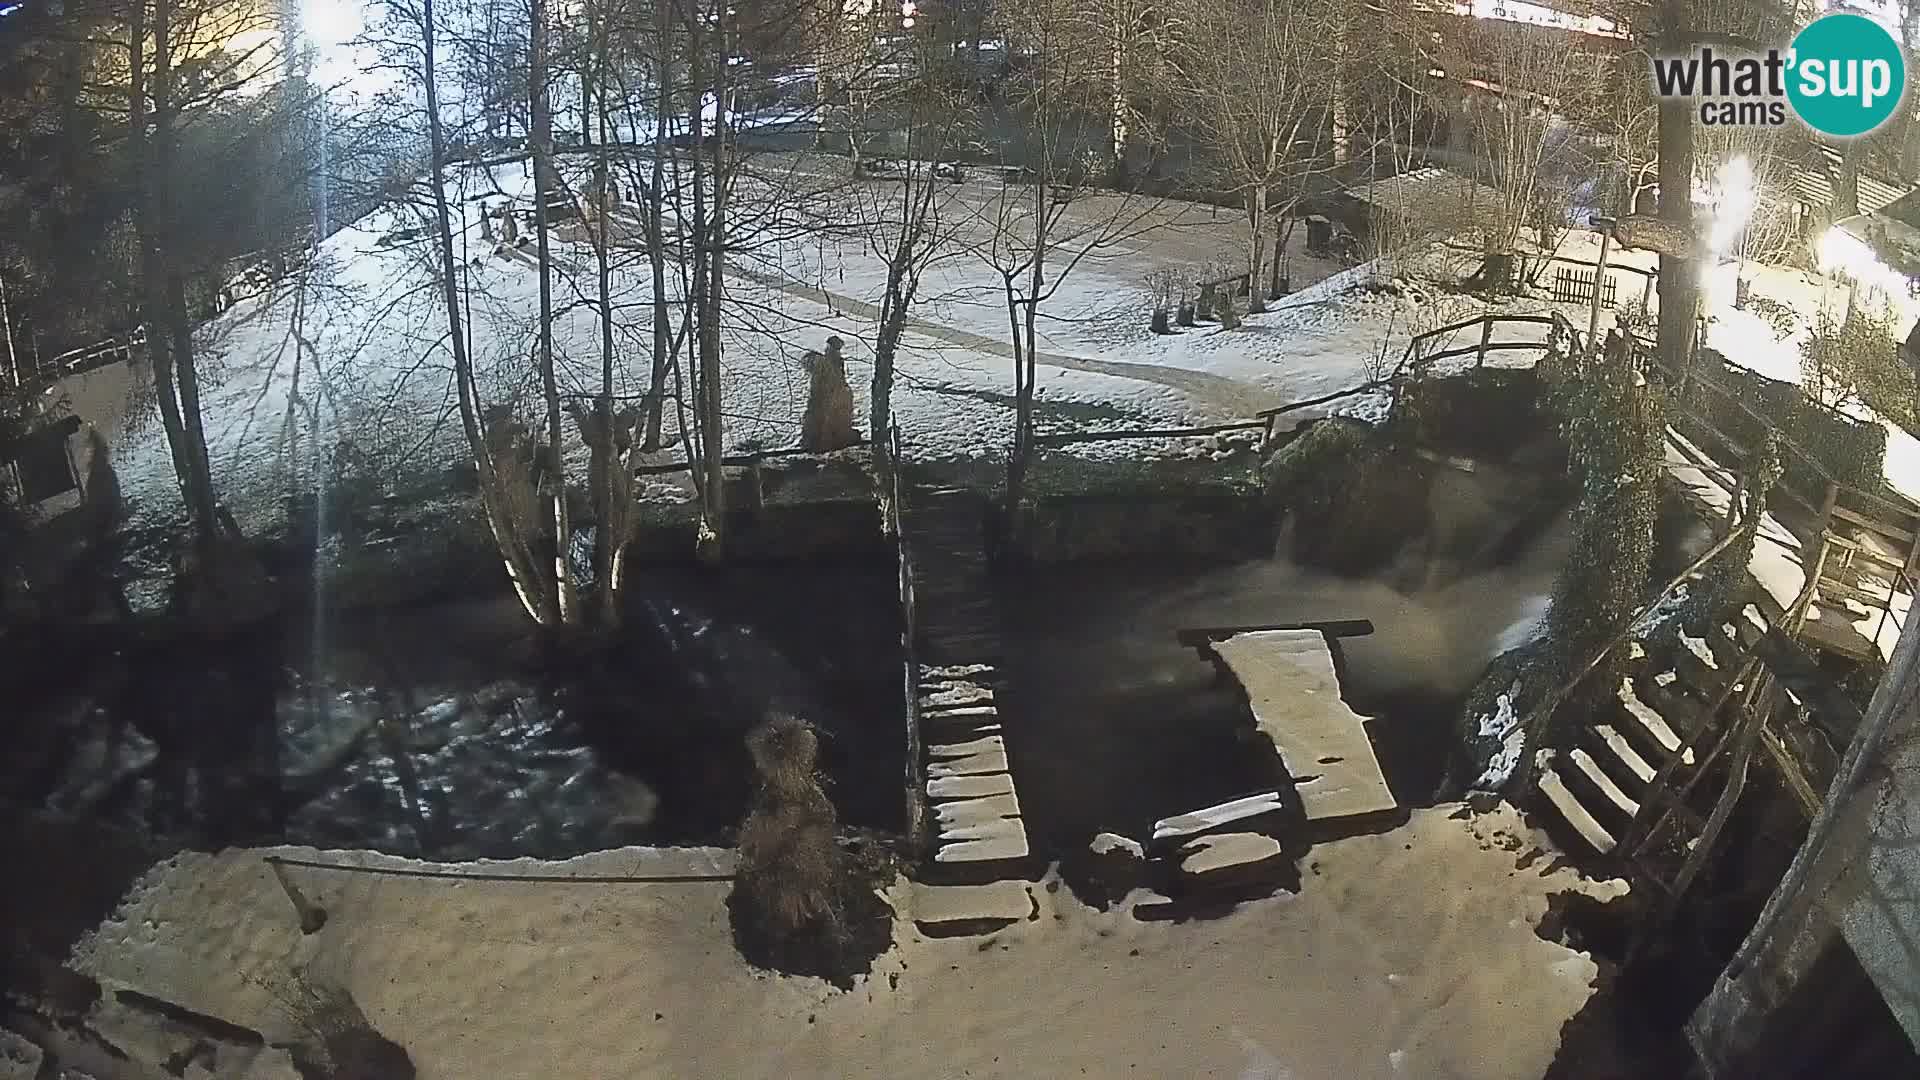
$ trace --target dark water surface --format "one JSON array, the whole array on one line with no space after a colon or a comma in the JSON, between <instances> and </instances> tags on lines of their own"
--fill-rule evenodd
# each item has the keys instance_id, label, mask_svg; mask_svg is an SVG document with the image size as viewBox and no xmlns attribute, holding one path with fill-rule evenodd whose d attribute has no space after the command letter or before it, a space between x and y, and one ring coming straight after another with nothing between
<instances>
[{"instance_id":1,"label":"dark water surface","mask_svg":"<svg viewBox=\"0 0 1920 1080\"><path fill-rule=\"evenodd\" d=\"M904 735L894 571L887 565L811 566L805 568L637 571L626 628L598 649L543 657L511 597L499 596L315 621L311 611L240 637L127 644L40 679L24 710L33 745L10 761L0 784L13 799L203 846L280 842L375 849L447 859L568 855L622 844L719 842L743 815L751 781L743 734L773 710L797 713L820 727L829 789L847 825L898 830L904 815L901 783Z\"/></svg>"}]
</instances>

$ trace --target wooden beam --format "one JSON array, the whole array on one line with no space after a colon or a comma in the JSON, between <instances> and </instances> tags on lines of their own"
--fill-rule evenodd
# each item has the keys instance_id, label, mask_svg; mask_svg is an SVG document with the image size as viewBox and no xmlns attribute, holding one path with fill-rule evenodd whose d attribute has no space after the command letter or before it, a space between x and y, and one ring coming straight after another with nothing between
<instances>
[{"instance_id":1,"label":"wooden beam","mask_svg":"<svg viewBox=\"0 0 1920 1080\"><path fill-rule=\"evenodd\" d=\"M1203 647L1212 642L1224 640L1240 634L1268 631L1317 630L1329 638L1366 636L1375 632L1371 620L1358 619L1297 623L1224 626L1182 629L1176 632L1176 639L1182 646Z\"/></svg>"}]
</instances>

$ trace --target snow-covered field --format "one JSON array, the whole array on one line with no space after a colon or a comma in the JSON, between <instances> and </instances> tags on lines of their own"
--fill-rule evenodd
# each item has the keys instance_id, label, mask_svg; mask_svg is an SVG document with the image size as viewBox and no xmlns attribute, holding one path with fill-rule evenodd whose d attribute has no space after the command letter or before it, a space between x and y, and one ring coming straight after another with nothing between
<instances>
[{"instance_id":1,"label":"snow-covered field","mask_svg":"<svg viewBox=\"0 0 1920 1080\"><path fill-rule=\"evenodd\" d=\"M202 330L209 381L202 408L217 485L249 531L273 529L289 496L311 497L317 478L366 471L383 478L441 471L464 459L446 338L446 317L418 212L380 211L324 241L307 276L270 296L242 301ZM1288 251L1297 292L1234 332L1206 324L1164 337L1149 332L1146 274L1154 270L1230 273L1243 263L1243 227L1236 213L1191 203L1152 200L1117 207L1125 222L1062 277L1042 310L1037 394L1041 430L1109 429L1248 419L1256 410L1355 385L1378 363L1398 360L1411 334L1485 310L1481 303L1416 285L1380 292L1363 286L1386 276L1367 266L1309 286L1337 268L1302 251L1301 229ZM796 437L808 387L800 356L836 333L845 340L859 423L865 425L867 379L885 268L866 235L808 236L781 230L776 206L765 237L730 258L724 399L731 445L784 446ZM999 455L1011 440L1013 379L1002 280L992 263L987 222L1024 189L984 173L953 189L943 215L954 224L947 254L930 266L899 357L894 409L912 453L923 458ZM455 243L483 396L530 414L538 383L532 359L538 312L537 274L529 252L501 252L481 236L480 202L526 204L530 183L521 164L466 170L448 188L463 213ZM600 351L592 250L585 242L555 241L555 340L562 393L581 401L598 387ZM642 252L618 248L611 280L617 321L615 390L631 398L645 391L649 368L651 278ZM116 467L137 519L177 513L171 462L159 425L138 418L115 436ZM1066 209L1066 232L1116 212L1114 196L1092 196ZM884 202L890 182L833 180L838 197ZM798 154L788 177L831 166ZM1105 443L1084 453L1125 453L1138 448ZM1538 310L1539 301L1514 300L1514 310ZM1414 279L1443 259L1426 258Z\"/></svg>"},{"instance_id":2,"label":"snow-covered field","mask_svg":"<svg viewBox=\"0 0 1920 1080\"><path fill-rule=\"evenodd\" d=\"M345 982L378 1029L408 1049L424 1080L482 1077L1080 1077L1539 1077L1553 1058L1563 1025L1594 993L1595 962L1534 932L1553 894L1571 890L1609 899L1625 890L1620 882L1590 882L1563 867L1510 806L1477 815L1453 805L1418 811L1402 829L1315 846L1304 862L1302 892L1250 903L1218 921L1143 924L1122 911L1101 914L1046 886L1031 886L1035 916L989 938L926 939L913 929L914 888L895 888L896 945L851 992L837 993L821 981L754 973L733 951L721 884L585 885L424 880L292 870L301 889L330 913L323 930L305 938L257 850L182 854L152 870L110 920L77 947L74 963L112 988L129 987L266 1032L270 1040L295 1034L275 989L295 967ZM585 876L683 873L718 865L726 854L622 849L553 864L490 864L484 869ZM291 1077L276 1050L251 1076ZM332 857L393 866L406 861L354 852Z\"/></svg>"}]
</instances>

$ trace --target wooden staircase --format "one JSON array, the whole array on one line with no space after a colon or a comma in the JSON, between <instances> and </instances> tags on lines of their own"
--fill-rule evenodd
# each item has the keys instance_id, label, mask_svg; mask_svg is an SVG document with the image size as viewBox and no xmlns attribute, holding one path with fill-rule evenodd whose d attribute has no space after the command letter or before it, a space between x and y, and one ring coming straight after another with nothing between
<instances>
[{"instance_id":1,"label":"wooden staircase","mask_svg":"<svg viewBox=\"0 0 1920 1080\"><path fill-rule=\"evenodd\" d=\"M1701 764L1697 748L1713 716L1729 699L1742 676L1750 679L1756 633L1741 634L1731 625L1714 628L1705 638L1683 637L1676 654L1682 662L1654 667L1640 654L1609 699L1610 708L1581 730L1573 748L1538 751L1539 789L1547 806L1584 846L1601 855L1629 856L1646 830L1652 811L1674 802L1660 793L1690 788Z\"/></svg>"}]
</instances>

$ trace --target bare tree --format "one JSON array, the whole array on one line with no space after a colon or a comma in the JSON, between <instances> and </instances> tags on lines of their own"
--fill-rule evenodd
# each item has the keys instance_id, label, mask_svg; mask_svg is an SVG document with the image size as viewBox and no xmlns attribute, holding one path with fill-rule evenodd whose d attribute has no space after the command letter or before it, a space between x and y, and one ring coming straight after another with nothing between
<instances>
[{"instance_id":1,"label":"bare tree","mask_svg":"<svg viewBox=\"0 0 1920 1080\"><path fill-rule=\"evenodd\" d=\"M1013 47L1024 54L1029 63L1008 93L1029 120L1036 154L1030 183L1003 176L999 189L980 212L970 248L998 276L1007 315L1015 381L1015 433L1009 459L1007 502L1011 508L1021 500L1034 443L1034 395L1039 351L1038 328L1041 310L1080 263L1110 253L1116 246L1157 226L1160 203L1137 196L1093 190L1087 151L1073 140L1072 124L1089 91L1105 86L1105 57L1080 48L1079 15L1071 0L1022 0L1002 7L998 16Z\"/></svg>"},{"instance_id":2,"label":"bare tree","mask_svg":"<svg viewBox=\"0 0 1920 1080\"><path fill-rule=\"evenodd\" d=\"M1183 13L1184 32L1176 52L1182 95L1188 103L1188 123L1217 162L1227 189L1239 195L1246 215L1250 311L1264 311L1265 238L1276 217L1285 217L1307 193L1308 178L1334 165L1323 138L1321 108L1328 99L1326 72L1335 59L1332 43L1339 21L1335 3L1318 0L1290 4L1279 0L1229 0L1192 3Z\"/></svg>"},{"instance_id":3,"label":"bare tree","mask_svg":"<svg viewBox=\"0 0 1920 1080\"><path fill-rule=\"evenodd\" d=\"M1445 71L1470 85L1465 115L1497 196L1481 216L1481 239L1487 262L1486 282L1496 290L1512 286L1518 244L1524 228L1536 227L1557 197L1550 191L1552 134L1570 117L1590 116L1602 86L1600 60L1568 42L1564 36L1541 34L1535 28L1486 19L1461 20L1444 38Z\"/></svg>"}]
</instances>

